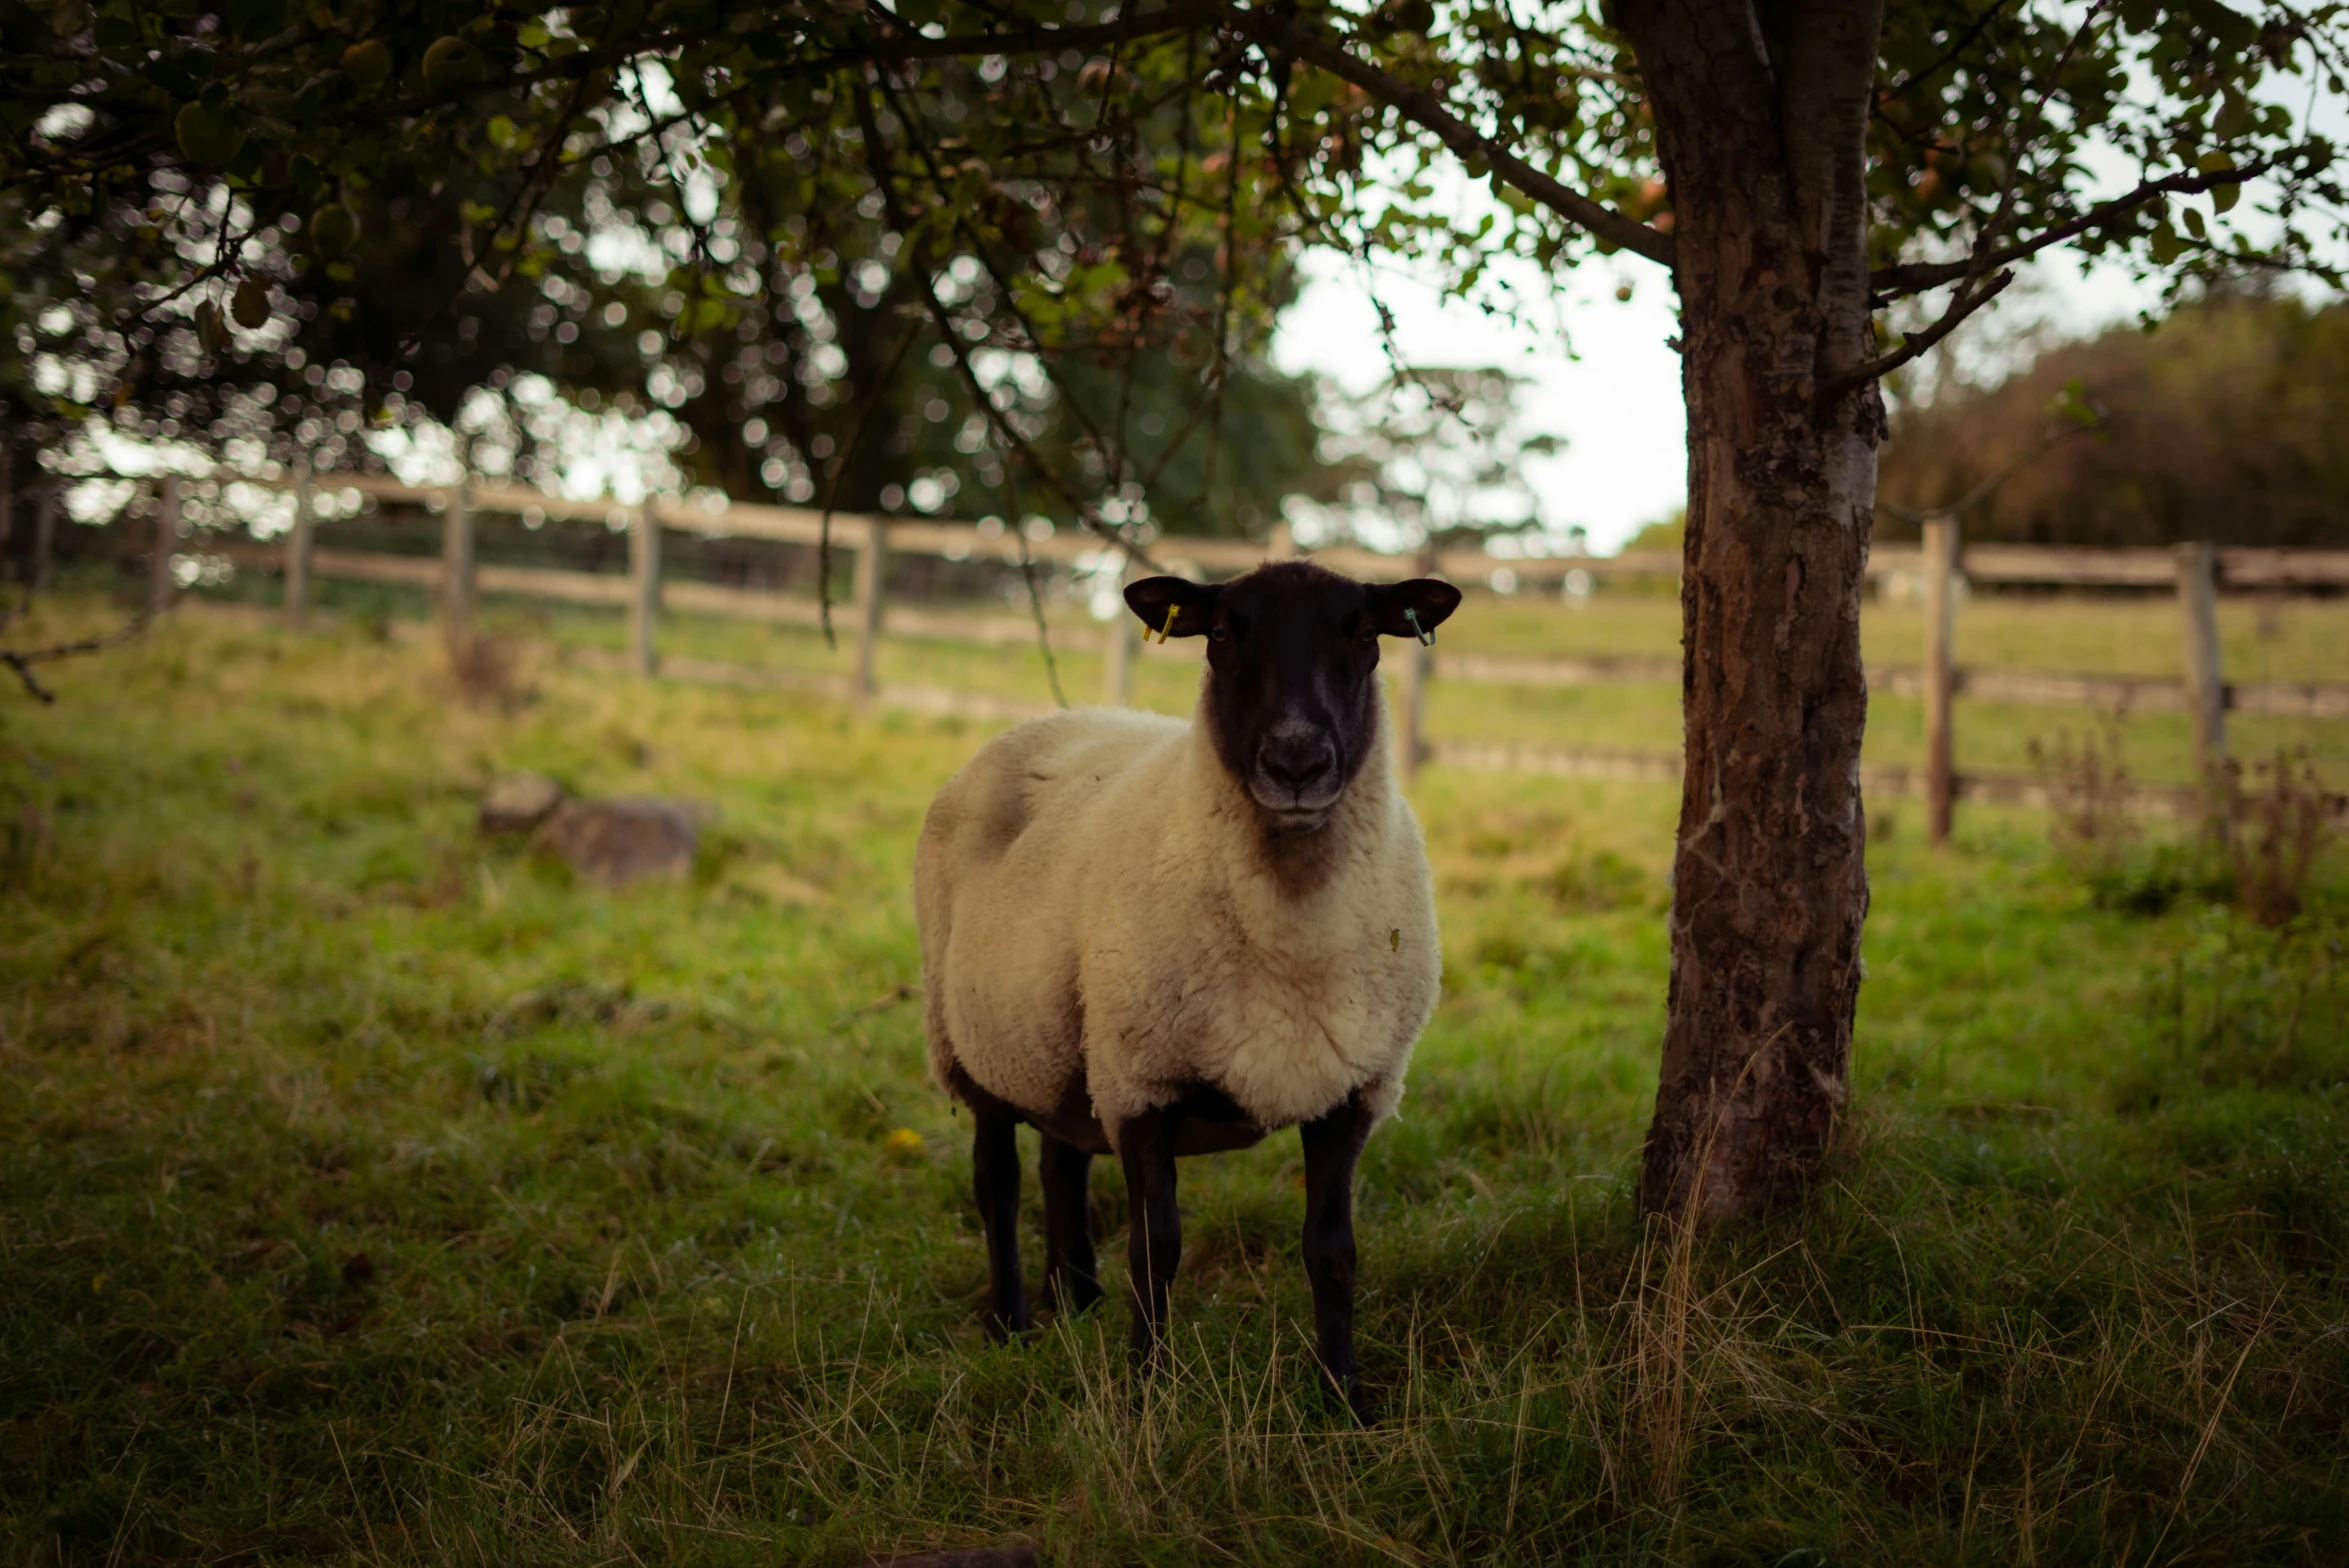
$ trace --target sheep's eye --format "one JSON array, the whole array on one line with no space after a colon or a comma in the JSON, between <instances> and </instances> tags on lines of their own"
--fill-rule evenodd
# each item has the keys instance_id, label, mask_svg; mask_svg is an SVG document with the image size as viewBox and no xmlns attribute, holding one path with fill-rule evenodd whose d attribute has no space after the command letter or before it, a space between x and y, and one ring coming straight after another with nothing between
<instances>
[{"instance_id":1,"label":"sheep's eye","mask_svg":"<svg viewBox=\"0 0 2349 1568\"><path fill-rule=\"evenodd\" d=\"M1230 629L1224 624L1219 622L1211 625L1208 634L1210 641L1218 643L1228 643L1231 639Z\"/></svg>"}]
</instances>

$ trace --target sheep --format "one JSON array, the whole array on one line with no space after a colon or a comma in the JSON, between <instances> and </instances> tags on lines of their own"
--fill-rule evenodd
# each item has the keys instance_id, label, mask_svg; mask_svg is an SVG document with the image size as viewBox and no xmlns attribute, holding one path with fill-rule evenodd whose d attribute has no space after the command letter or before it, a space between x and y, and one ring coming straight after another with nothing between
<instances>
[{"instance_id":1,"label":"sheep","mask_svg":"<svg viewBox=\"0 0 2349 1568\"><path fill-rule=\"evenodd\" d=\"M1436 1002L1441 971L1431 879L1420 829L1387 768L1378 637L1431 636L1460 602L1459 590L1434 578L1368 586L1305 562L1279 562L1215 587L1162 575L1129 585L1126 603L1156 635L1206 638L1206 669L1190 721L1115 709L1082 709L1024 723L992 741L941 789L925 819L914 864L931 1075L975 1116L973 1188L991 1258L989 1328L1000 1337L1029 1327L1018 1254L1016 1124L1040 1130L1049 1294L1074 1311L1101 1299L1086 1199L1091 1159L1116 1154L1131 1194L1132 1356L1143 1367L1156 1363L1181 1244L1174 1189L1176 1156L1250 1146L1278 1127L1299 1126L1306 1167L1305 1253L1322 1367L1352 1407L1362 1409L1353 1341L1352 1173L1372 1128L1398 1106L1408 1057Z\"/></svg>"}]
</instances>

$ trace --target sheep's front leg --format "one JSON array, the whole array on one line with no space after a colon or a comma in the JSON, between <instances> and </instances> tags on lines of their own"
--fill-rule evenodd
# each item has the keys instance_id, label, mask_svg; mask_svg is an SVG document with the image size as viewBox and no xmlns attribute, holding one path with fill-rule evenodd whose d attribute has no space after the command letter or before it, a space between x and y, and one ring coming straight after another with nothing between
<instances>
[{"instance_id":1,"label":"sheep's front leg","mask_svg":"<svg viewBox=\"0 0 2349 1568\"><path fill-rule=\"evenodd\" d=\"M1075 1312L1087 1309L1102 1298L1089 1213L1089 1173L1093 1155L1046 1132L1041 1138L1040 1178L1043 1189L1047 1251L1047 1290L1064 1312Z\"/></svg>"},{"instance_id":2,"label":"sheep's front leg","mask_svg":"<svg viewBox=\"0 0 2349 1568\"><path fill-rule=\"evenodd\" d=\"M973 1109L977 1127L973 1154L974 1193L989 1251L991 1296L987 1327L997 1339L1026 1330L1031 1324L1021 1276L1017 1230L1021 1177L1016 1140L1017 1119L1005 1109Z\"/></svg>"},{"instance_id":3,"label":"sheep's front leg","mask_svg":"<svg viewBox=\"0 0 2349 1568\"><path fill-rule=\"evenodd\" d=\"M1181 1253L1180 1221L1176 1201L1175 1137L1181 1114L1170 1107L1143 1113L1122 1123L1116 1140L1127 1181L1131 1210L1129 1241L1129 1279L1132 1296L1131 1357L1137 1366L1154 1367L1160 1358L1170 1282L1179 1265Z\"/></svg>"},{"instance_id":4,"label":"sheep's front leg","mask_svg":"<svg viewBox=\"0 0 2349 1568\"><path fill-rule=\"evenodd\" d=\"M1355 1356L1353 1318L1357 1255L1353 1230L1352 1189L1357 1161L1372 1125L1355 1097L1318 1119L1301 1125L1307 1193L1302 1249L1314 1301L1319 1359L1325 1371L1357 1416L1365 1416Z\"/></svg>"}]
</instances>

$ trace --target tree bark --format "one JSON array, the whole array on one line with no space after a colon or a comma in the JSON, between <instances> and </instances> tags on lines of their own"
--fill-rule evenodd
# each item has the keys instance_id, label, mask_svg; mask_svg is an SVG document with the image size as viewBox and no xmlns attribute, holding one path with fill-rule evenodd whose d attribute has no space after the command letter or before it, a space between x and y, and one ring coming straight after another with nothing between
<instances>
[{"instance_id":1,"label":"tree bark","mask_svg":"<svg viewBox=\"0 0 2349 1568\"><path fill-rule=\"evenodd\" d=\"M1881 18L1880 1L1622 0L1620 15L1643 69L1669 189L1675 231L1690 464L1683 586L1685 770L1670 931L1672 966L1659 1098L1644 1157L1642 1199L1651 1210L1713 1217L1755 1210L1799 1187L1831 1142L1845 1098L1867 892L1859 763L1867 700L1857 631L1884 413L1872 382L1838 390L1846 373L1873 353L1867 280L1864 138Z\"/></svg>"}]
</instances>

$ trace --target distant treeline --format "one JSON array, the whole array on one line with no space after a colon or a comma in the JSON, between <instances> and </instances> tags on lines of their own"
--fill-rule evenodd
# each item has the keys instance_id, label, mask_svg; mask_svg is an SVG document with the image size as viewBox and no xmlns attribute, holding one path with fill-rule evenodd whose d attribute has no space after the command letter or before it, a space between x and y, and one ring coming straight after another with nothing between
<instances>
[{"instance_id":1,"label":"distant treeline","mask_svg":"<svg viewBox=\"0 0 2349 1568\"><path fill-rule=\"evenodd\" d=\"M2183 306L2150 332L2130 324L2047 352L2035 365L1996 388L1947 396L1898 414L1882 461L1880 496L1911 511L1947 506L2075 424L2057 405L2083 402L2098 415L2098 430L2061 441L2015 472L1962 518L1968 540L2104 546L2164 545L2194 539L2240 546L2349 546L2349 304L2315 308L2291 299L2226 295ZM1886 506L1877 515L1875 537L1886 542L1916 538L1919 528Z\"/></svg>"}]
</instances>

